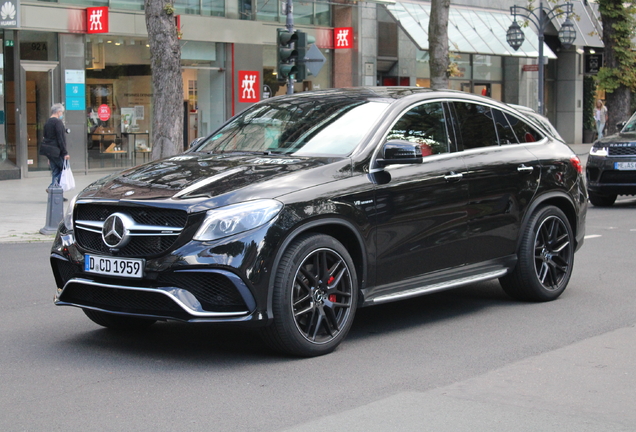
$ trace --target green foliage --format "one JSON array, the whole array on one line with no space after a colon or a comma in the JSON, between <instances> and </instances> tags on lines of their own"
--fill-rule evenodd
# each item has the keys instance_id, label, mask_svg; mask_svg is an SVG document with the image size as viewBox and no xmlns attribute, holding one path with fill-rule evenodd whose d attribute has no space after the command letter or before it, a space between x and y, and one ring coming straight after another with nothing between
<instances>
[{"instance_id":1,"label":"green foliage","mask_svg":"<svg viewBox=\"0 0 636 432\"><path fill-rule=\"evenodd\" d=\"M610 26L611 30L605 28L603 32L603 41L606 48L606 52L611 51L611 57L606 54L606 66L602 67L597 76L599 88L611 93L621 86L625 86L631 90L636 90L636 54L633 50L632 40L636 23L634 16L636 8L633 4L614 0L598 0L599 10L603 20L604 27Z\"/></svg>"},{"instance_id":2,"label":"green foliage","mask_svg":"<svg viewBox=\"0 0 636 432\"><path fill-rule=\"evenodd\" d=\"M174 5L169 3L168 3L163 8L167 15L173 15L175 11Z\"/></svg>"},{"instance_id":3,"label":"green foliage","mask_svg":"<svg viewBox=\"0 0 636 432\"><path fill-rule=\"evenodd\" d=\"M594 77L590 76L585 76L583 84L583 122L584 130L595 131L595 124L593 116L594 114L594 107L596 96L596 85Z\"/></svg>"}]
</instances>

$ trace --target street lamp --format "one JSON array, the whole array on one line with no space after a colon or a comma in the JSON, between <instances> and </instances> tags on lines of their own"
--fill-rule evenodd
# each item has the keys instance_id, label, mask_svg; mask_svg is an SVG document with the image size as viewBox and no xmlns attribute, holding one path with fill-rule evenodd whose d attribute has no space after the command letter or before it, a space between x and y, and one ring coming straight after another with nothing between
<instances>
[{"instance_id":1,"label":"street lamp","mask_svg":"<svg viewBox=\"0 0 636 432\"><path fill-rule=\"evenodd\" d=\"M576 31L572 22L570 19L573 9L572 3L568 2L564 4L557 5L553 8L549 9L543 6L543 0L539 0L539 8L531 9L520 6L512 6L510 10L513 17L513 22L507 32L506 39L508 43L515 51L519 49L525 40L524 34L517 21L517 15L522 17L533 23L537 28L539 40L538 73L538 112L543 115L544 111L544 58L543 54L544 34L546 28L553 18L561 15L566 14L566 19L558 33L559 39L564 48L570 47L574 42L576 38Z\"/></svg>"}]
</instances>

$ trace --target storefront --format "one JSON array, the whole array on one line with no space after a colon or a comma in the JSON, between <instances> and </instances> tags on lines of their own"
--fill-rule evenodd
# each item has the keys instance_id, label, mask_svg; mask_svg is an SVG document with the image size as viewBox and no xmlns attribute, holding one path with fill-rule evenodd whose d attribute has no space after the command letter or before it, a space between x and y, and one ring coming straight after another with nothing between
<instances>
[{"instance_id":1,"label":"storefront","mask_svg":"<svg viewBox=\"0 0 636 432\"><path fill-rule=\"evenodd\" d=\"M154 100L150 62L150 53L147 40L138 38L116 38L107 36L87 36L87 65L85 77L87 150L86 163L88 169L123 166L132 166L148 160L151 152L152 121L151 117ZM224 45L208 42L184 41L182 45L182 65L184 112L184 144L189 143L199 136L206 135L224 122L225 114L222 102L225 98L224 59Z\"/></svg>"},{"instance_id":2,"label":"storefront","mask_svg":"<svg viewBox=\"0 0 636 432\"><path fill-rule=\"evenodd\" d=\"M43 126L50 115L50 107L55 103L62 102L66 109L64 121L68 131L67 140L72 169L76 172L125 168L149 160L152 148L152 115L155 97L153 93L150 54L144 15L139 9L126 10L118 3L119 10L105 10L101 16L108 16L108 27L100 28L101 32L87 32L91 25L87 7L42 2L16 6L23 14L13 28L4 27L0 32L3 47L0 77L0 179L48 175L48 160L39 154ZM287 89L276 80L276 27L284 26L284 18L278 10L278 23L245 18L228 19L228 4L222 14L217 7L198 10L185 8L180 18L184 121L183 136L184 148L197 137L209 134L229 118L262 98L284 93ZM328 28L312 28L316 23L327 24L330 19L330 10L313 5L298 18L298 25L306 24L305 31L320 40L329 40L334 32ZM320 46L326 61L319 77L311 76L295 85L295 92L332 87L333 54L329 42ZM250 73L253 99L244 99L244 73Z\"/></svg>"}]
</instances>

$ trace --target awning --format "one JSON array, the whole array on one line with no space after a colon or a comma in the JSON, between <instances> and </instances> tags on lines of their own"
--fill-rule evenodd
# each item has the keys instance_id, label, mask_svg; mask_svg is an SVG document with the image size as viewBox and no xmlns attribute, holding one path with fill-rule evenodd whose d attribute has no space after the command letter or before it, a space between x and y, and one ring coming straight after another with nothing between
<instances>
[{"instance_id":1,"label":"awning","mask_svg":"<svg viewBox=\"0 0 636 432\"><path fill-rule=\"evenodd\" d=\"M450 51L460 53L523 57L538 57L538 36L528 27L522 27L526 39L517 52L509 46L506 40L506 34L509 27L512 23L512 16L507 12L489 9L481 9L477 10L451 5L449 12L448 34ZM420 2L416 3L398 2L393 5L386 5L387 9L417 46L422 50L429 51L428 25L430 17L430 3ZM544 42L544 56L551 59L558 58Z\"/></svg>"}]
</instances>

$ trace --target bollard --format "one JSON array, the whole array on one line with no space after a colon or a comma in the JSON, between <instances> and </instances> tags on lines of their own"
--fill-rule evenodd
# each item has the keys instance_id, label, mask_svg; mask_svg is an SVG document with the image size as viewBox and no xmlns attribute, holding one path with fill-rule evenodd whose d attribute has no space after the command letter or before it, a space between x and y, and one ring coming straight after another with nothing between
<instances>
[{"instance_id":1,"label":"bollard","mask_svg":"<svg viewBox=\"0 0 636 432\"><path fill-rule=\"evenodd\" d=\"M38 231L42 234L47 235L56 234L59 223L63 220L63 190L58 184L48 187L49 191L47 205L46 226Z\"/></svg>"}]
</instances>

